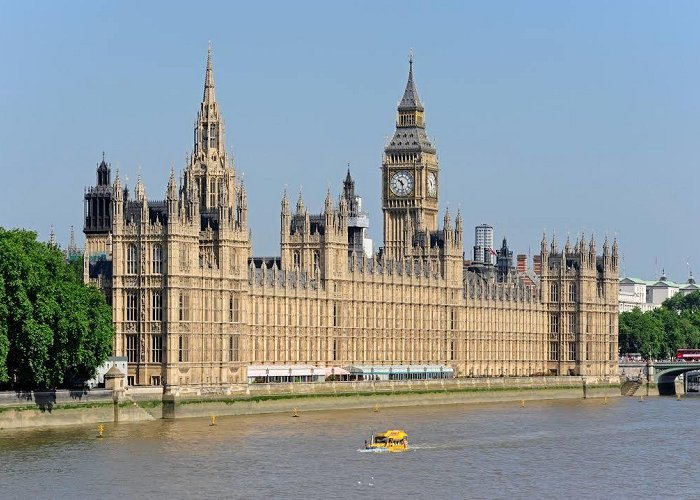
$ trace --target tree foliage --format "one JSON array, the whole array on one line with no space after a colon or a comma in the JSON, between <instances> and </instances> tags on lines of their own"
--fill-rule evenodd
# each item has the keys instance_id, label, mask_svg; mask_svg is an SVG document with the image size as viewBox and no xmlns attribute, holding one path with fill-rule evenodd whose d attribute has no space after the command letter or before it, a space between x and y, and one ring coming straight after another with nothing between
<instances>
[{"instance_id":1,"label":"tree foliage","mask_svg":"<svg viewBox=\"0 0 700 500\"><path fill-rule=\"evenodd\" d=\"M70 386L94 376L96 368L102 364L111 352L113 335L111 312L102 295L96 288L84 285L74 267L67 263L59 250L37 241L35 233L22 230L6 230L0 227L0 385L9 386L15 389L41 389Z\"/></svg>"},{"instance_id":2,"label":"tree foliage","mask_svg":"<svg viewBox=\"0 0 700 500\"><path fill-rule=\"evenodd\" d=\"M658 358L667 358L673 356L678 349L687 348L700 348L700 292L694 292L684 296L679 293L665 301L660 308L642 313L637 307L633 311L621 313L619 319L619 345L621 353L641 353L644 357Z\"/></svg>"}]
</instances>

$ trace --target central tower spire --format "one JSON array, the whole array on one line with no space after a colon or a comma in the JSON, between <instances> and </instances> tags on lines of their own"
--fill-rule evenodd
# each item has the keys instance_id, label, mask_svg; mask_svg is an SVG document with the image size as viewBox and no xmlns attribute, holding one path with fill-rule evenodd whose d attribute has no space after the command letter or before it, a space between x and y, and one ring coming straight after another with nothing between
<instances>
[{"instance_id":1,"label":"central tower spire","mask_svg":"<svg viewBox=\"0 0 700 500\"><path fill-rule=\"evenodd\" d=\"M212 55L211 42L209 42L208 51L206 71L205 78L203 100L204 103L214 103L216 102L214 81L212 65Z\"/></svg>"},{"instance_id":2,"label":"central tower spire","mask_svg":"<svg viewBox=\"0 0 700 500\"><path fill-rule=\"evenodd\" d=\"M218 108L215 90L211 42L208 48L202 101L199 108L194 128L194 144L193 151L188 168L189 173L197 184L200 201L200 210L204 212L214 210L222 203L227 203L225 193L233 193L235 189L233 165L227 159L224 134L224 122Z\"/></svg>"}]
</instances>

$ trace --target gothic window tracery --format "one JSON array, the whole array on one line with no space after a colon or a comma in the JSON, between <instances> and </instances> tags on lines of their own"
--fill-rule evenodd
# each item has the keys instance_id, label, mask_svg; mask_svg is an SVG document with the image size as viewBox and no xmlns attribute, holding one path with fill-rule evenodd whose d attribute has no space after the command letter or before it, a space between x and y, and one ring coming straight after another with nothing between
<instances>
[{"instance_id":1,"label":"gothic window tracery","mask_svg":"<svg viewBox=\"0 0 700 500\"><path fill-rule=\"evenodd\" d=\"M127 274L137 274L138 266L137 253L137 249L135 244L129 244L127 247Z\"/></svg>"},{"instance_id":2,"label":"gothic window tracery","mask_svg":"<svg viewBox=\"0 0 700 500\"><path fill-rule=\"evenodd\" d=\"M153 274L162 274L163 270L163 247L159 244L155 244L153 248L152 255L152 270Z\"/></svg>"}]
</instances>

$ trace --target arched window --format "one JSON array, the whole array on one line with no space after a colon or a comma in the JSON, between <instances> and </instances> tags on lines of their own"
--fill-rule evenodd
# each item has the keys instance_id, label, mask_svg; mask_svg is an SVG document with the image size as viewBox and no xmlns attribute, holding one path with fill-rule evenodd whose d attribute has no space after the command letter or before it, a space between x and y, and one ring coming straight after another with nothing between
<instances>
[{"instance_id":1,"label":"arched window","mask_svg":"<svg viewBox=\"0 0 700 500\"><path fill-rule=\"evenodd\" d=\"M155 244L153 248L152 257L152 272L155 274L162 274L163 268L163 250L161 244Z\"/></svg>"},{"instance_id":2,"label":"arched window","mask_svg":"<svg viewBox=\"0 0 700 500\"><path fill-rule=\"evenodd\" d=\"M127 274L137 274L138 265L137 254L137 249L135 244L129 244L127 248Z\"/></svg>"}]
</instances>

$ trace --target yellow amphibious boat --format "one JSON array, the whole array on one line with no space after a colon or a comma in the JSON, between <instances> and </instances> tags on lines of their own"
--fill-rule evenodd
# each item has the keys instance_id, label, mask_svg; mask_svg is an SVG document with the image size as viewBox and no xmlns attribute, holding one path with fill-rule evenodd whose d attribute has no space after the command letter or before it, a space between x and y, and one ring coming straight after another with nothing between
<instances>
[{"instance_id":1,"label":"yellow amphibious boat","mask_svg":"<svg viewBox=\"0 0 700 500\"><path fill-rule=\"evenodd\" d=\"M406 432L402 430L387 430L385 433L372 434L369 443L366 443L365 448L368 450L379 451L400 452L408 451L408 442Z\"/></svg>"}]
</instances>

